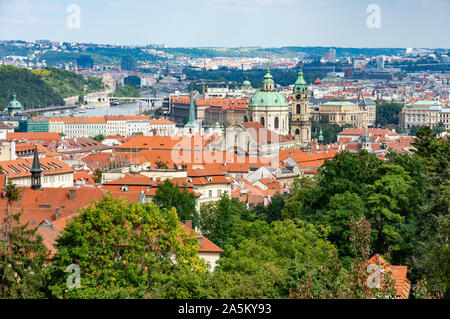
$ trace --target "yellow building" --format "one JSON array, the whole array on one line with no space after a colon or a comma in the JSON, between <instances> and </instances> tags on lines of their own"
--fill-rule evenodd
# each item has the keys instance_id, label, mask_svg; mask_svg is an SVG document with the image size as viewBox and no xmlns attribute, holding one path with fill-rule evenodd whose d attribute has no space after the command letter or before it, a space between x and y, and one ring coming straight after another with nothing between
<instances>
[{"instance_id":1,"label":"yellow building","mask_svg":"<svg viewBox=\"0 0 450 319\"><path fill-rule=\"evenodd\" d=\"M329 124L336 124L342 126L347 124L352 126L356 128L364 128L374 124L370 123L369 125L369 113L368 109L364 107L354 103L346 101L330 101L313 108L310 112L310 116L311 120L316 121L324 120L328 119Z\"/></svg>"}]
</instances>

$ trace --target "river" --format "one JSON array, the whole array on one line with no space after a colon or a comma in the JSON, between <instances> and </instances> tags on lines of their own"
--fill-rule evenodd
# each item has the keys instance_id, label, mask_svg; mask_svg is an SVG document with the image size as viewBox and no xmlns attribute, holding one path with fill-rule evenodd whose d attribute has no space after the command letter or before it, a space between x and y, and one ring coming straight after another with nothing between
<instances>
[{"instance_id":1,"label":"river","mask_svg":"<svg viewBox=\"0 0 450 319\"><path fill-rule=\"evenodd\" d=\"M95 105L95 109L84 109L85 113L80 113L78 109L72 113L59 114L55 116L68 116L71 114L76 117L96 117L108 115L139 115L139 106L142 105L142 111L150 110L149 109L148 103L140 101L142 102L130 103L115 106L103 105ZM162 102L159 101L155 103L154 108L158 108L162 106ZM163 97L167 95L162 92L157 92L156 97ZM143 96L150 96L150 94L143 94Z\"/></svg>"}]
</instances>

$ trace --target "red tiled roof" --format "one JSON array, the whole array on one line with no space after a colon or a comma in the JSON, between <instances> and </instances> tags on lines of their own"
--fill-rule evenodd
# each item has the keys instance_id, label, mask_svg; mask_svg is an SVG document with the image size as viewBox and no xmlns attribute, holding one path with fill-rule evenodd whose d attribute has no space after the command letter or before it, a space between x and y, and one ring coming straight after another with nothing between
<instances>
[{"instance_id":1,"label":"red tiled roof","mask_svg":"<svg viewBox=\"0 0 450 319\"><path fill-rule=\"evenodd\" d=\"M116 180L104 183L103 185L128 185L149 186L154 185L154 183L152 179L148 177L141 174L136 174L127 173L124 177Z\"/></svg>"},{"instance_id":2,"label":"red tiled roof","mask_svg":"<svg viewBox=\"0 0 450 319\"><path fill-rule=\"evenodd\" d=\"M15 160L4 161L0 162L1 169L3 170L4 174L7 174L8 178L18 178L26 176L32 176L30 171L32 166L33 160L32 158L26 159L19 158ZM70 173L75 171L72 168L63 162L55 158L51 157L48 157L39 159L40 167L43 171L42 170L42 175L48 175Z\"/></svg>"},{"instance_id":3,"label":"red tiled roof","mask_svg":"<svg viewBox=\"0 0 450 319\"><path fill-rule=\"evenodd\" d=\"M399 266L391 265L382 257L378 254L373 255L368 261L371 264L376 264L380 266L386 272L390 272L391 277L394 281L396 292L396 298L403 299L408 299L411 287L411 283L407 277L407 266Z\"/></svg>"},{"instance_id":4,"label":"red tiled roof","mask_svg":"<svg viewBox=\"0 0 450 319\"><path fill-rule=\"evenodd\" d=\"M223 250L208 239L206 237L202 236L196 232L191 228L185 224L180 222L181 223L184 230L189 234L191 234L196 237L203 237L202 242L202 247L197 250L200 252L204 252L221 253L224 251Z\"/></svg>"},{"instance_id":5,"label":"red tiled roof","mask_svg":"<svg viewBox=\"0 0 450 319\"><path fill-rule=\"evenodd\" d=\"M61 136L57 133L46 132L42 133L28 132L16 132L12 133L6 133L6 140L10 141L15 140L20 140L24 139L28 141L57 141L57 142L61 141Z\"/></svg>"}]
</instances>

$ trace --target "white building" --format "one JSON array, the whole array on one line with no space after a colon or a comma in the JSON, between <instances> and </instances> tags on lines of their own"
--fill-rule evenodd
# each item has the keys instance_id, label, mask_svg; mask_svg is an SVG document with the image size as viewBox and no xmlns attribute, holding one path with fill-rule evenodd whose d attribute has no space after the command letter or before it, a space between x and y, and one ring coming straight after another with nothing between
<instances>
[{"instance_id":1,"label":"white building","mask_svg":"<svg viewBox=\"0 0 450 319\"><path fill-rule=\"evenodd\" d=\"M39 163L42 170L41 184L43 188L73 187L73 176L74 170L69 166L63 162L51 157L44 158L40 158ZM7 179L11 179L17 186L31 187L31 170L33 162L33 158L19 158L14 160L0 162L0 166Z\"/></svg>"},{"instance_id":2,"label":"white building","mask_svg":"<svg viewBox=\"0 0 450 319\"><path fill-rule=\"evenodd\" d=\"M157 135L166 136L172 136L176 134L176 128L175 123L169 120L163 119L153 119L149 120L149 131L155 131L156 136Z\"/></svg>"},{"instance_id":3,"label":"white building","mask_svg":"<svg viewBox=\"0 0 450 319\"><path fill-rule=\"evenodd\" d=\"M440 122L444 124L445 127L448 131L450 128L450 108L448 108L446 104L442 104L438 101L432 100L421 100L416 102L405 104L400 115L400 126L404 129L409 129L414 126L430 126L432 127L438 125Z\"/></svg>"}]
</instances>

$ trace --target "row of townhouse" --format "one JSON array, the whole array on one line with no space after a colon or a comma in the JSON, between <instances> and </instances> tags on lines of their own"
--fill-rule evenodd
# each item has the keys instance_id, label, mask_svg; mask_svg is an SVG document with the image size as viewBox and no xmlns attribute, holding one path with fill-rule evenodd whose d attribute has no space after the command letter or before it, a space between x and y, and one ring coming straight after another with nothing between
<instances>
[{"instance_id":1,"label":"row of townhouse","mask_svg":"<svg viewBox=\"0 0 450 319\"><path fill-rule=\"evenodd\" d=\"M405 104L400 114L400 126L404 129L409 129L415 126L435 126L439 124L439 123L443 123L446 129L450 129L450 101L421 100Z\"/></svg>"},{"instance_id":2,"label":"row of townhouse","mask_svg":"<svg viewBox=\"0 0 450 319\"><path fill-rule=\"evenodd\" d=\"M93 117L74 117L52 118L48 119L49 123L49 132L61 133L65 135L69 138L86 137L95 136L101 134L107 136L115 135L128 136L138 133L148 134L150 130L150 125L149 118L146 116L135 115L137 116L115 116Z\"/></svg>"}]
</instances>

